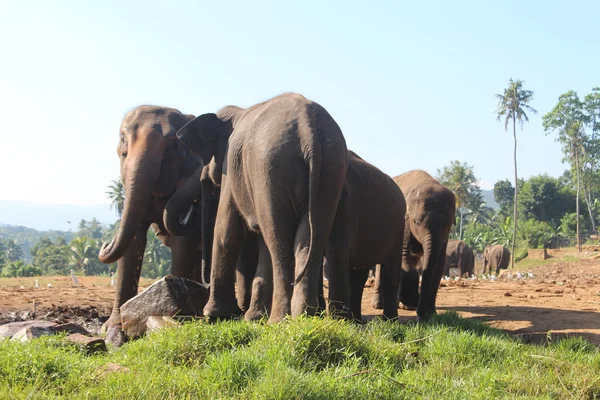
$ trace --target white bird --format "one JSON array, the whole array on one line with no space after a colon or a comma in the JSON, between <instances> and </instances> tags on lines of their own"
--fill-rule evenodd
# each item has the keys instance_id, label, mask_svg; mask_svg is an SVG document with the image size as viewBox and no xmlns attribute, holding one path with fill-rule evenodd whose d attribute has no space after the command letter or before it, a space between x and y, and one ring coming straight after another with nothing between
<instances>
[{"instance_id":1,"label":"white bird","mask_svg":"<svg viewBox=\"0 0 600 400\"><path fill-rule=\"evenodd\" d=\"M534 276L534 274L530 272L528 272L528 276L529 278L533 278Z\"/></svg>"},{"instance_id":2,"label":"white bird","mask_svg":"<svg viewBox=\"0 0 600 400\"><path fill-rule=\"evenodd\" d=\"M521 279L523 277L521 273L519 272L517 272L517 279Z\"/></svg>"},{"instance_id":3,"label":"white bird","mask_svg":"<svg viewBox=\"0 0 600 400\"><path fill-rule=\"evenodd\" d=\"M71 268L70 273L71 271L71 278L74 285L78 285L79 283L77 278L74 274L74 272Z\"/></svg>"},{"instance_id":4,"label":"white bird","mask_svg":"<svg viewBox=\"0 0 600 400\"><path fill-rule=\"evenodd\" d=\"M39 288L39 286L38 279L35 279L35 288Z\"/></svg>"},{"instance_id":5,"label":"white bird","mask_svg":"<svg viewBox=\"0 0 600 400\"><path fill-rule=\"evenodd\" d=\"M53 285L49 283L48 285L47 283L47 287L49 288L52 288L53 286Z\"/></svg>"},{"instance_id":6,"label":"white bird","mask_svg":"<svg viewBox=\"0 0 600 400\"><path fill-rule=\"evenodd\" d=\"M110 284L110 286L114 286L115 282L114 281L114 274L112 271L110 274L111 279Z\"/></svg>"}]
</instances>

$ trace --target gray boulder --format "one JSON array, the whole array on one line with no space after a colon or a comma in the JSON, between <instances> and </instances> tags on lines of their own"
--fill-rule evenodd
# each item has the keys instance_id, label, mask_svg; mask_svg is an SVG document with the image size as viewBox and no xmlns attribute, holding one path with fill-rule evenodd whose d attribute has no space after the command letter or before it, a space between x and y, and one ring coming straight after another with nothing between
<instances>
[{"instance_id":1,"label":"gray boulder","mask_svg":"<svg viewBox=\"0 0 600 400\"><path fill-rule=\"evenodd\" d=\"M172 317L177 315L190 316L202 316L204 306L208 300L209 290L195 281L171 275L167 275L153 284L141 293L128 301L120 307L122 328L126 335L130 338L138 337L147 331L147 321L149 317L154 316L161 317L165 316Z\"/></svg>"}]
</instances>

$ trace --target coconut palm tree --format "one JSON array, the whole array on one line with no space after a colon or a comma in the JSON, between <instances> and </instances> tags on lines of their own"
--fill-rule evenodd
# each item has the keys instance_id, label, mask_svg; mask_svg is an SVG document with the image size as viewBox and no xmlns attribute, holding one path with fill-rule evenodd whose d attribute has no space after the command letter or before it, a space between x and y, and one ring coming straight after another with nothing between
<instances>
[{"instance_id":1,"label":"coconut palm tree","mask_svg":"<svg viewBox=\"0 0 600 400\"><path fill-rule=\"evenodd\" d=\"M495 94L498 101L497 116L498 121L504 120L504 126L506 131L508 131L509 123L512 121L514 144L513 158L514 164L514 199L513 234L511 260L511 268L514 268L514 258L516 241L518 210L517 206L518 200L518 195L517 152L517 146L516 125L518 121L522 129L524 122L528 122L529 118L526 111L535 114L538 112L528 104L533 100L534 91L523 89L523 81L510 78L507 86L502 94Z\"/></svg>"},{"instance_id":2,"label":"coconut palm tree","mask_svg":"<svg viewBox=\"0 0 600 400\"><path fill-rule=\"evenodd\" d=\"M125 193L123 184L121 179L116 179L110 182L112 183L108 186L108 190L105 192L108 196L108 197L111 202L110 207L116 210L120 219L123 209L124 205Z\"/></svg>"}]
</instances>

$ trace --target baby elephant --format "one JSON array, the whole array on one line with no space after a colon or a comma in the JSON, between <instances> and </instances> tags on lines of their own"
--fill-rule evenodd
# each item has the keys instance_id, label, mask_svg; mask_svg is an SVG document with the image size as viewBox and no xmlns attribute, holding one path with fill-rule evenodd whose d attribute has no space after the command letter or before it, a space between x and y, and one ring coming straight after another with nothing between
<instances>
[{"instance_id":1,"label":"baby elephant","mask_svg":"<svg viewBox=\"0 0 600 400\"><path fill-rule=\"evenodd\" d=\"M496 275L498 275L501 269L507 269L510 261L511 255L510 251L501 245L489 245L484 250L484 263L483 272L484 274L493 272L492 269L496 269L495 270Z\"/></svg>"},{"instance_id":2,"label":"baby elephant","mask_svg":"<svg viewBox=\"0 0 600 400\"><path fill-rule=\"evenodd\" d=\"M459 271L459 277L468 277L474 273L474 264L475 258L472 250L463 240L450 239L448 243L446 251L446 265L444 275L449 276L450 274L450 268L455 266Z\"/></svg>"},{"instance_id":3,"label":"baby elephant","mask_svg":"<svg viewBox=\"0 0 600 400\"><path fill-rule=\"evenodd\" d=\"M404 238L406 205L403 193L390 176L362 159L352 151L348 151L348 168L343 189L326 250L326 262L325 267L329 283L329 312L348 316L348 310L343 307L349 303L353 319L361 321L361 303L364 286L371 266L381 264L384 317L397 318L397 296L402 258L402 247Z\"/></svg>"}]
</instances>

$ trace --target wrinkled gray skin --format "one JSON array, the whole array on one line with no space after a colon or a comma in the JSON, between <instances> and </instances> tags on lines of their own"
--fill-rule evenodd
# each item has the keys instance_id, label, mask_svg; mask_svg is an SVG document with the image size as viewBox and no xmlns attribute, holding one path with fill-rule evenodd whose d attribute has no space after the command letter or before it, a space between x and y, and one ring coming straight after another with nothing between
<instances>
[{"instance_id":1,"label":"wrinkled gray skin","mask_svg":"<svg viewBox=\"0 0 600 400\"><path fill-rule=\"evenodd\" d=\"M428 320L435 313L437 292L445 267L445 256L449 233L455 218L455 197L453 193L424 171L420 170L414 170L393 178L404 194L406 202L405 229L402 264L400 279L399 301L408 309L417 309L417 320L422 321ZM376 273L374 307L382 308L381 273ZM423 266L422 280L419 291L419 273L416 268L418 261L421 257Z\"/></svg>"},{"instance_id":2,"label":"wrinkled gray skin","mask_svg":"<svg viewBox=\"0 0 600 400\"><path fill-rule=\"evenodd\" d=\"M205 114L198 117L178 132L178 136L204 160L210 160L209 173L214 183L223 181L215 225L210 276L210 298L204 310L205 315L213 318L240 315L235 295L235 268L246 228L261 235L271 256L273 279L273 299L269 322L279 322L290 312L295 317L306 312L313 314L317 307L318 284L324 251L342 189L347 167L347 156L345 140L338 125L323 107L297 94L286 93L247 109L231 106L223 108L216 114Z\"/></svg>"},{"instance_id":3,"label":"wrinkled gray skin","mask_svg":"<svg viewBox=\"0 0 600 400\"><path fill-rule=\"evenodd\" d=\"M501 245L493 245L487 246L484 250L484 261L483 274L491 273L494 269L497 276L499 274L501 269L507 269L510 262L511 254L508 249Z\"/></svg>"},{"instance_id":4,"label":"wrinkled gray skin","mask_svg":"<svg viewBox=\"0 0 600 400\"><path fill-rule=\"evenodd\" d=\"M170 200L178 190L189 190L191 183L198 179L202 166L202 159L192 152L176 137L175 132L195 117L170 108L154 106L140 106L130 111L122 121L117 151L121 165L121 175L126 194L120 226L114 238L102 246L99 255L100 262L109 263L118 261L116 292L112 313L102 330L107 331L107 338L120 345L126 339L121 331L120 306L137 294L140 275L146 243L147 231L151 224L155 233L172 251L172 274L193 279L200 279L201 240L198 225L200 216L195 207L188 215L189 205L184 209ZM167 220L184 220L187 215L190 231L181 231L182 237L170 236L165 226Z\"/></svg>"},{"instance_id":5,"label":"wrinkled gray skin","mask_svg":"<svg viewBox=\"0 0 600 400\"><path fill-rule=\"evenodd\" d=\"M361 321L361 303L364 286L370 269L374 264L381 264L384 277L382 294L384 307L384 316L388 318L397 318L397 298L399 277L402 260L402 246L404 237L406 204L401 190L390 177L352 152L348 150L348 169L343 190L326 250L326 267L329 284L328 302L330 314L339 314ZM344 309L345 305L350 307L351 315Z\"/></svg>"},{"instance_id":6,"label":"wrinkled gray skin","mask_svg":"<svg viewBox=\"0 0 600 400\"><path fill-rule=\"evenodd\" d=\"M455 239L449 239L446 251L446 263L444 275L448 277L450 268L459 268L459 277L470 277L474 272L474 267L475 257L472 250L464 241Z\"/></svg>"}]
</instances>

